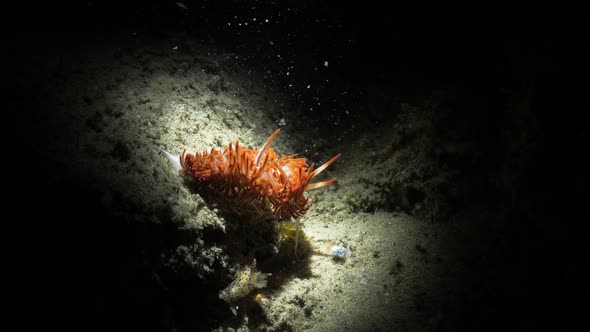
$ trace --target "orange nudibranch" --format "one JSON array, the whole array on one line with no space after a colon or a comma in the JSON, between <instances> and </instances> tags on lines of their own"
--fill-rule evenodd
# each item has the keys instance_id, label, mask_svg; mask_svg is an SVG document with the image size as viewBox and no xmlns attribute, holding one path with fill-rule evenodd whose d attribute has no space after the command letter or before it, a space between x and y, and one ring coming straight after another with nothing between
<instances>
[{"instance_id":1,"label":"orange nudibranch","mask_svg":"<svg viewBox=\"0 0 590 332\"><path fill-rule=\"evenodd\" d=\"M306 211L312 200L305 198L304 191L330 185L335 179L312 183L311 180L333 163L341 154L336 155L323 165L314 169L314 164L308 165L305 158L297 158L293 155L280 157L269 146L281 129L277 129L267 140L260 149L252 150L241 146L237 140L234 145L230 144L221 151L214 148L209 152L197 152L193 154L183 151L180 156L176 157L164 151L182 176L198 184L209 193L226 203L227 207L240 212L253 211L285 219L302 216Z\"/></svg>"}]
</instances>

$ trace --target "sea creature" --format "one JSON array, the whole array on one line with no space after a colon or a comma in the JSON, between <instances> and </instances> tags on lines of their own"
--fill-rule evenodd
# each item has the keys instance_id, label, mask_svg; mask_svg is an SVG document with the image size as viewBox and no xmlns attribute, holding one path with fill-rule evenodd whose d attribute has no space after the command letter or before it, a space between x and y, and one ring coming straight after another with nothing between
<instances>
[{"instance_id":1,"label":"sea creature","mask_svg":"<svg viewBox=\"0 0 590 332\"><path fill-rule=\"evenodd\" d=\"M267 283L266 278L271 273L261 273L256 270L256 261L254 258L251 264L246 266L238 272L235 278L226 288L219 292L219 298L225 301L231 305L231 304L244 297L256 289L266 287Z\"/></svg>"},{"instance_id":2,"label":"sea creature","mask_svg":"<svg viewBox=\"0 0 590 332\"><path fill-rule=\"evenodd\" d=\"M305 197L304 192L331 184L335 179L312 183L310 181L335 161L341 154L336 155L323 165L315 169L313 164L309 166L304 158L295 158L296 154L279 158L269 146L281 129L277 129L258 150L253 150L243 147L236 141L234 146L231 142L223 151L212 148L210 152L187 153L186 149L177 157L164 151L175 167L186 179L196 182L207 193L212 194L224 209L242 214L247 213L263 214L285 220L292 217L296 218L305 214L312 200Z\"/></svg>"}]
</instances>

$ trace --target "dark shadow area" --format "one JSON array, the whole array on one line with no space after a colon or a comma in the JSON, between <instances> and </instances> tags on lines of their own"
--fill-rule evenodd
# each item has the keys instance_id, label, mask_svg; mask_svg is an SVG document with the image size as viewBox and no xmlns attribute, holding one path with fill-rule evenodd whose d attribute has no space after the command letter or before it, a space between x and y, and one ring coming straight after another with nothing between
<instances>
[{"instance_id":1,"label":"dark shadow area","mask_svg":"<svg viewBox=\"0 0 590 332\"><path fill-rule=\"evenodd\" d=\"M222 304L210 299L215 299L220 285L215 279L203 280L180 271L173 274L162 266L161 254L164 248L173 248L184 243L189 243L190 234L186 234L168 221L161 224L129 222L124 219L115 217L98 204L100 199L92 189L93 185L79 179L75 181L58 175L57 183L52 183L51 187L35 186L40 201L20 213L17 228L11 233L13 249L15 263L8 292L16 301L16 308L25 313L35 312L36 320L25 319L22 324L37 329L82 330L93 331L111 330L118 331L140 330L151 331L167 330L171 326L180 326L202 331L210 330L215 324L217 312L221 311ZM48 167L44 168L56 175L60 172Z\"/></svg>"}]
</instances>

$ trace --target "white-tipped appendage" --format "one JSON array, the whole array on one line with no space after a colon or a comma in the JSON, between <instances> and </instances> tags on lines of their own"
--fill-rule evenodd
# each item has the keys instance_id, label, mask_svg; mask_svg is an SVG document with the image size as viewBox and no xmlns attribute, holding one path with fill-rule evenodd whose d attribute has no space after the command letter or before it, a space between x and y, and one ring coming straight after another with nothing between
<instances>
[{"instance_id":1,"label":"white-tipped appendage","mask_svg":"<svg viewBox=\"0 0 590 332\"><path fill-rule=\"evenodd\" d=\"M165 154L167 158L170 162L172 166L176 171L180 171L182 168L181 163L180 165L180 160L178 155L174 155L170 153L165 150L161 149L161 151Z\"/></svg>"}]
</instances>

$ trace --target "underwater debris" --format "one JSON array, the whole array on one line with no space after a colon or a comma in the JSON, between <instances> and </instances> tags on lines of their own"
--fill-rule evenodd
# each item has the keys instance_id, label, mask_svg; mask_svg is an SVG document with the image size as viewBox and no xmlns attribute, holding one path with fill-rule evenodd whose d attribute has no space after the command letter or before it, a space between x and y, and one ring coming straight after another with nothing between
<instances>
[{"instance_id":1,"label":"underwater debris","mask_svg":"<svg viewBox=\"0 0 590 332\"><path fill-rule=\"evenodd\" d=\"M332 256L332 258L339 259L344 259L350 252L350 250L342 246L335 245L330 248L330 253Z\"/></svg>"},{"instance_id":2,"label":"underwater debris","mask_svg":"<svg viewBox=\"0 0 590 332\"><path fill-rule=\"evenodd\" d=\"M188 10L188 8L184 3L180 2L176 2L176 6L185 10Z\"/></svg>"},{"instance_id":3,"label":"underwater debris","mask_svg":"<svg viewBox=\"0 0 590 332\"><path fill-rule=\"evenodd\" d=\"M256 295L255 300L258 304L262 305L263 304L267 301L268 301L268 295L266 293L262 292Z\"/></svg>"},{"instance_id":4,"label":"underwater debris","mask_svg":"<svg viewBox=\"0 0 590 332\"><path fill-rule=\"evenodd\" d=\"M345 257L349 252L350 251L346 248L338 245L335 245L330 248L330 254L335 258L339 258L341 259Z\"/></svg>"},{"instance_id":5,"label":"underwater debris","mask_svg":"<svg viewBox=\"0 0 590 332\"><path fill-rule=\"evenodd\" d=\"M238 272L234 280L223 290L219 292L219 298L229 303L231 309L231 304L243 298L254 290L260 288L266 287L267 283L266 277L272 274L268 273L261 273L256 270L256 261L254 258L252 264L246 266Z\"/></svg>"},{"instance_id":6,"label":"underwater debris","mask_svg":"<svg viewBox=\"0 0 590 332\"><path fill-rule=\"evenodd\" d=\"M278 223L278 233L279 233L281 242L292 249L294 254L295 258L300 259L299 253L305 255L310 251L310 245L309 240L306 235L302 228L301 223L299 219L295 219L293 222L282 222Z\"/></svg>"},{"instance_id":7,"label":"underwater debris","mask_svg":"<svg viewBox=\"0 0 590 332\"><path fill-rule=\"evenodd\" d=\"M333 259L338 260L343 260L347 255L351 254L351 249L345 247L341 245L336 241L330 241L322 252L323 254L327 255L331 255Z\"/></svg>"}]
</instances>

